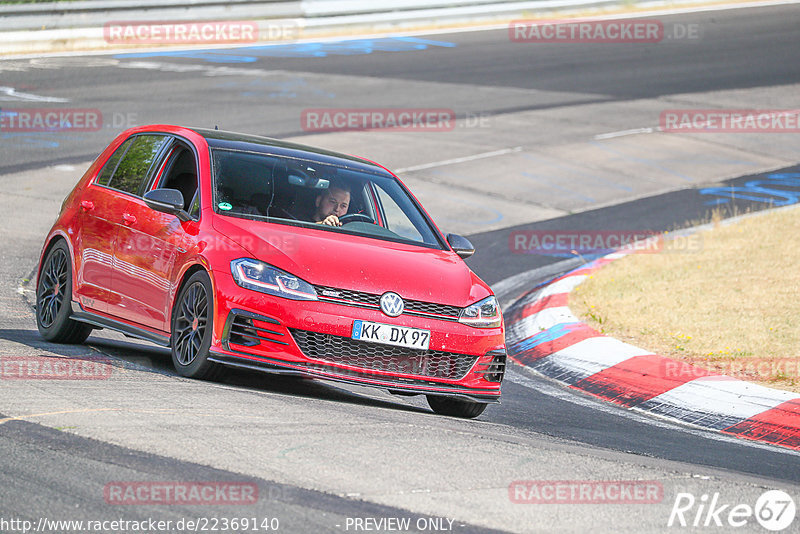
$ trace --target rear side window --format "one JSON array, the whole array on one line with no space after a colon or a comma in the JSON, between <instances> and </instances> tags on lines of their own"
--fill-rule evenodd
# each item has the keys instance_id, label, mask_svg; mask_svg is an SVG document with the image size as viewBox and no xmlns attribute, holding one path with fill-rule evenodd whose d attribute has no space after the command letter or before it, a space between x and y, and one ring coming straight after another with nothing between
<instances>
[{"instance_id":1,"label":"rear side window","mask_svg":"<svg viewBox=\"0 0 800 534\"><path fill-rule=\"evenodd\" d=\"M114 152L104 166L96 182L97 183L104 186L108 186L110 180L119 163L120 160L130 146L134 139L128 139Z\"/></svg>"},{"instance_id":2,"label":"rear side window","mask_svg":"<svg viewBox=\"0 0 800 534\"><path fill-rule=\"evenodd\" d=\"M167 140L166 136L160 135L139 135L129 140L117 150L104 168L98 183L134 195L138 195L140 188L147 178L153 162L163 147ZM109 172L111 177L103 183L108 168L123 148L125 150L114 170Z\"/></svg>"}]
</instances>

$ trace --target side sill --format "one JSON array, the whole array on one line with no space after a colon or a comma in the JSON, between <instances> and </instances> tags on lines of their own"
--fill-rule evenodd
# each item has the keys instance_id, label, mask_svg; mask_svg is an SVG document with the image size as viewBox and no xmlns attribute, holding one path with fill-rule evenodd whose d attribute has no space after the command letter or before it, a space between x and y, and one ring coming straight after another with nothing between
<instances>
[{"instance_id":1,"label":"side sill","mask_svg":"<svg viewBox=\"0 0 800 534\"><path fill-rule=\"evenodd\" d=\"M165 335L156 333L115 320L92 313L84 310L80 304L73 301L71 304L71 312L70 316L72 319L98 327L117 331L127 336L151 342L164 347L170 347L170 337Z\"/></svg>"}]
</instances>

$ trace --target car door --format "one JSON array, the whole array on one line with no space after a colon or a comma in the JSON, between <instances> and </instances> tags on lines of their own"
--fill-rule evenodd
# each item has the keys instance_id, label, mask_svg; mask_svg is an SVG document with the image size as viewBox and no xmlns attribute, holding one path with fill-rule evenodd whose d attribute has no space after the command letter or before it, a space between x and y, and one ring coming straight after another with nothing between
<instances>
[{"instance_id":1,"label":"car door","mask_svg":"<svg viewBox=\"0 0 800 534\"><path fill-rule=\"evenodd\" d=\"M128 139L117 148L94 180L81 195L76 238L76 287L75 294L84 309L91 311L107 312L110 303L116 300L112 288L113 266L113 249L117 228L117 215L123 200L118 192L108 187L109 182L120 161L132 144L132 139Z\"/></svg>"},{"instance_id":2,"label":"car door","mask_svg":"<svg viewBox=\"0 0 800 534\"><path fill-rule=\"evenodd\" d=\"M162 157L153 165L152 178L145 189L161 187L179 189L185 198L185 210L195 216L193 220L181 222L176 216L155 211L148 207L140 197L131 200L124 208L114 249L114 290L120 300L112 312L122 319L153 329L168 331L170 319L168 315L175 260L187 251L186 236L197 233L194 228L199 211L197 199L197 161L191 149L182 143L170 138L169 145L162 153Z\"/></svg>"},{"instance_id":3,"label":"car door","mask_svg":"<svg viewBox=\"0 0 800 534\"><path fill-rule=\"evenodd\" d=\"M139 297L126 285L126 279L132 275L138 278L138 292L145 294L153 291L153 277L134 263L120 261L118 253L120 238L126 239L131 227L136 226L136 215L140 206L145 206L140 194L149 182L156 162L168 143L169 137L163 134L136 134L128 141L130 145L118 163L114 172L106 186L116 194L108 217L115 227L115 237L111 251L112 268L111 295L106 312L110 315L128 322L146 324L138 320L140 313ZM148 248L147 240L143 239L138 245L142 255L157 252ZM132 300L129 296L132 292L137 297Z\"/></svg>"}]
</instances>

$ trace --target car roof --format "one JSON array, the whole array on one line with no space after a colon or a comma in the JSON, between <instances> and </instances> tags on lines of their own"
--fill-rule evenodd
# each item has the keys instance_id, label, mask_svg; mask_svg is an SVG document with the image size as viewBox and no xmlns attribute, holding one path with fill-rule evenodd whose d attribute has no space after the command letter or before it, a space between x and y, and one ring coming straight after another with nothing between
<instances>
[{"instance_id":1,"label":"car roof","mask_svg":"<svg viewBox=\"0 0 800 534\"><path fill-rule=\"evenodd\" d=\"M368 160L345 154L272 138L226 131L197 128L190 129L203 137L210 147L258 152L300 159L310 160L374 174L391 177L391 173L381 166Z\"/></svg>"}]
</instances>

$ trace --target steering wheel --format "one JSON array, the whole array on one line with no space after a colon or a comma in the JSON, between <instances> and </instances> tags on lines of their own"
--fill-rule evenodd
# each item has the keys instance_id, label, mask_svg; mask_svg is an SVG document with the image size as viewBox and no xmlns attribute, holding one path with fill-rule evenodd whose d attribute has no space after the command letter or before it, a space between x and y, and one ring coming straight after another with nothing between
<instances>
[{"instance_id":1,"label":"steering wheel","mask_svg":"<svg viewBox=\"0 0 800 534\"><path fill-rule=\"evenodd\" d=\"M376 224L376 221L367 215L360 213L352 213L350 214L346 214L339 218L340 223L343 225L348 224L354 222L364 222L374 224Z\"/></svg>"}]
</instances>

